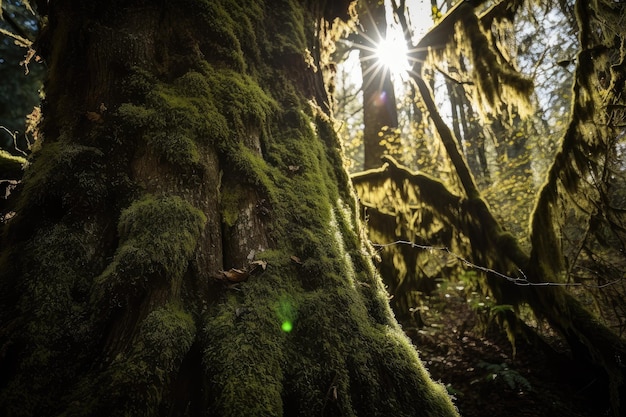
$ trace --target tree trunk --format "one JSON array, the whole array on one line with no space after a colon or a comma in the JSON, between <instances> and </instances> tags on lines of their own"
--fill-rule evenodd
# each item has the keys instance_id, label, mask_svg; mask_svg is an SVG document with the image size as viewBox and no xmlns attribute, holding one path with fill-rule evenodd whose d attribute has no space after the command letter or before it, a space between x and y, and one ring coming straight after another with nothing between
<instances>
[{"instance_id":1,"label":"tree trunk","mask_svg":"<svg viewBox=\"0 0 626 417\"><path fill-rule=\"evenodd\" d=\"M387 22L384 2L363 0L359 9L359 19L363 32L359 37L359 43L361 43L360 58L362 77L364 130L364 170L382 166L382 156L392 149L399 148L399 141L393 140L393 130L398 127L398 120L395 93L389 68L379 60L376 54L377 44L386 37ZM386 137L388 146L382 142Z\"/></svg>"},{"instance_id":2,"label":"tree trunk","mask_svg":"<svg viewBox=\"0 0 626 417\"><path fill-rule=\"evenodd\" d=\"M325 45L331 32L321 19L333 20L348 4L286 1L277 2L180 0L167 2L57 1L38 3L49 22L39 43L49 68L41 129L44 138L11 202L15 215L3 226L0 277L0 414L5 416L182 415L258 416L457 415L443 387L432 382L390 312L387 297L365 250L352 189L342 166L338 141L323 103L328 102L323 80Z\"/></svg>"}]
</instances>

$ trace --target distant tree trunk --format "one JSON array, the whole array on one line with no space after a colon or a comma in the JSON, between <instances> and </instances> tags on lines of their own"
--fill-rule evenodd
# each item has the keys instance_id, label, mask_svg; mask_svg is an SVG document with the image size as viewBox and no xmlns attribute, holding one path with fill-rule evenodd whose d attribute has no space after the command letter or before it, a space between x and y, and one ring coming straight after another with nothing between
<instances>
[{"instance_id":1,"label":"distant tree trunk","mask_svg":"<svg viewBox=\"0 0 626 417\"><path fill-rule=\"evenodd\" d=\"M387 25L384 2L373 0L367 0L360 2L359 13L359 21L363 31L359 38L359 42L363 46L360 50L360 56L363 84L364 126L364 170L382 166L381 157L386 153L387 147L380 142L386 137L392 137L392 130L398 127L398 120L394 88L389 69L379 61L376 55L376 46L386 35Z\"/></svg>"},{"instance_id":2,"label":"distant tree trunk","mask_svg":"<svg viewBox=\"0 0 626 417\"><path fill-rule=\"evenodd\" d=\"M41 128L44 138L11 202L14 215L3 227L0 271L0 415L7 416L256 416L457 415L443 387L432 382L391 314L386 294L365 252L353 194L340 157L339 144L324 105L327 99L322 76L327 31L321 21L341 15L348 2L248 1L64 1L39 1L40 12L49 18L40 45L49 69Z\"/></svg>"},{"instance_id":3,"label":"distant tree trunk","mask_svg":"<svg viewBox=\"0 0 626 417\"><path fill-rule=\"evenodd\" d=\"M485 155L484 138L483 134L477 122L470 103L466 97L462 87L451 80L446 80L446 84L448 92L452 117L451 123L459 148L463 149L464 156L466 157L470 170L479 182L485 182L489 180L489 172Z\"/></svg>"}]
</instances>

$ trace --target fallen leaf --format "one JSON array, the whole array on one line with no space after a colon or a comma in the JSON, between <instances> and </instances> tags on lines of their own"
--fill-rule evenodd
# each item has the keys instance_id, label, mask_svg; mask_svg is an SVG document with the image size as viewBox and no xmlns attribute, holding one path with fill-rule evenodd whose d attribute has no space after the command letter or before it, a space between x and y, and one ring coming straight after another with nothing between
<instances>
[{"instance_id":1,"label":"fallen leaf","mask_svg":"<svg viewBox=\"0 0 626 417\"><path fill-rule=\"evenodd\" d=\"M222 275L227 281L235 283L242 282L246 280L249 276L249 273L246 271L234 268L229 269L231 270L225 271L220 271Z\"/></svg>"},{"instance_id":2,"label":"fallen leaf","mask_svg":"<svg viewBox=\"0 0 626 417\"><path fill-rule=\"evenodd\" d=\"M88 120L94 122L99 123L103 122L103 118L102 117L99 113L95 112L88 111L87 113L86 111L86 116Z\"/></svg>"},{"instance_id":3,"label":"fallen leaf","mask_svg":"<svg viewBox=\"0 0 626 417\"><path fill-rule=\"evenodd\" d=\"M250 262L250 273L252 273L258 271L258 270L265 271L267 267L267 262L263 260L255 260L257 261Z\"/></svg>"},{"instance_id":4,"label":"fallen leaf","mask_svg":"<svg viewBox=\"0 0 626 417\"><path fill-rule=\"evenodd\" d=\"M298 257L294 255L293 254L290 258L293 262L297 264L302 265L301 259Z\"/></svg>"}]
</instances>

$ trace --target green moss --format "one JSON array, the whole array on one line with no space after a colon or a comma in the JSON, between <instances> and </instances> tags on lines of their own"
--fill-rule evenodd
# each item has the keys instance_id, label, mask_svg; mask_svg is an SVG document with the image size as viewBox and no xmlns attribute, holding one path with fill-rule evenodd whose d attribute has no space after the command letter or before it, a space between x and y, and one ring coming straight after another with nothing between
<instances>
[{"instance_id":1,"label":"green moss","mask_svg":"<svg viewBox=\"0 0 626 417\"><path fill-rule=\"evenodd\" d=\"M242 7L241 2L230 1L226 4L209 1L187 0L179 0L174 3L177 9L173 11L184 10L191 16L196 16L193 20L194 29L198 32L204 34L208 44L203 45L203 50L214 60L219 61L242 72L246 67L246 60L242 51L241 40L251 36L254 40L254 32L244 30L251 25L242 24L239 30L239 19L246 18L250 15L241 11ZM237 36L243 29L248 36ZM253 8L258 11L258 7Z\"/></svg>"},{"instance_id":2,"label":"green moss","mask_svg":"<svg viewBox=\"0 0 626 417\"><path fill-rule=\"evenodd\" d=\"M32 254L32 263L29 269L30 273L26 275L27 284L32 298L27 298L23 302L22 308L26 310L34 307L35 314L40 318L37 328L31 329L37 341L55 345L50 341L68 338L79 340L83 337L79 326L72 325L71 321L79 319L74 314L80 315L80 304L85 301L89 285L88 271L90 255L86 250L88 243L84 231L76 230L64 225L58 225L48 229L44 229L34 236L29 250ZM63 349L61 343L58 348Z\"/></svg>"},{"instance_id":3,"label":"green moss","mask_svg":"<svg viewBox=\"0 0 626 417\"><path fill-rule=\"evenodd\" d=\"M23 180L24 186L24 191L20 200L20 209L24 209L25 205L43 207L51 210L57 205L67 209L92 208L102 203L108 194L107 177L103 170L104 160L104 155L102 151L93 147L71 144L60 141L48 144L35 154L34 161L25 172Z\"/></svg>"},{"instance_id":4,"label":"green moss","mask_svg":"<svg viewBox=\"0 0 626 417\"><path fill-rule=\"evenodd\" d=\"M169 281L179 280L187 269L189 261L196 247L198 239L206 221L204 214L179 197L156 197L149 195L136 201L121 214L118 226L118 231L121 243L112 262L98 280L114 294L99 294L102 298L123 297L119 302L146 287L150 281L157 277L164 278Z\"/></svg>"},{"instance_id":5,"label":"green moss","mask_svg":"<svg viewBox=\"0 0 626 417\"><path fill-rule=\"evenodd\" d=\"M162 265L165 273L169 275L178 276L187 268L186 263L196 247L197 240L206 221L204 214L179 197L169 197L155 198L151 196L146 196L133 204L121 214L118 227L120 238L129 246L135 246L147 250L153 261Z\"/></svg>"},{"instance_id":6,"label":"green moss","mask_svg":"<svg viewBox=\"0 0 626 417\"><path fill-rule=\"evenodd\" d=\"M325 412L341 415L395 415L408 416L419 415L427 410L426 415L448 415L451 409L443 386L432 383L422 366L413 347L400 330L394 327L375 325L358 295L348 288L331 293L318 291L296 294L290 303L298 306L298 313L291 332L286 337L288 355L285 366L285 378L290 383L283 388L283 399L291 414L320 415Z\"/></svg>"},{"instance_id":7,"label":"green moss","mask_svg":"<svg viewBox=\"0 0 626 417\"><path fill-rule=\"evenodd\" d=\"M278 289L257 281L255 296L250 291L242 297L228 296L225 304L213 309L205 316L204 335L208 343L204 353L204 359L215 395L215 399L210 409L218 415L227 416L254 415L283 416L281 395L282 389L282 367L285 362L283 355L285 334L281 330L281 322L276 316L275 303L279 302L281 295Z\"/></svg>"},{"instance_id":8,"label":"green moss","mask_svg":"<svg viewBox=\"0 0 626 417\"><path fill-rule=\"evenodd\" d=\"M311 109L291 107L277 117L285 122L267 141L267 160L242 145L228 151L235 171L256 186L260 186L272 209L271 233L277 249L257 254L257 258L268 262L268 269L259 277L252 277L214 306L207 314L204 329L207 346L204 361L218 394L210 410L216 414L233 415L240 413L271 415L321 415L325 413L341 415L421 415L449 415L454 413L444 388L431 382L413 347L395 326L384 290L371 264L363 254L360 239L354 230L354 201L351 194L340 192L348 183L334 133L323 119L311 115ZM289 332L282 331L282 325L290 321ZM236 207L236 199L225 205L231 208ZM300 262L291 261L290 256L296 256Z\"/></svg>"},{"instance_id":9,"label":"green moss","mask_svg":"<svg viewBox=\"0 0 626 417\"><path fill-rule=\"evenodd\" d=\"M258 277L252 277L235 292L230 293L207 313L204 329L207 347L204 358L208 374L214 382L218 395L210 410L218 414L236 415L247 410L266 415L321 415L326 412L341 415L418 415L427 409L427 415L450 415L453 411L444 388L431 382L410 343L394 325L386 296L370 262L364 258L358 238L352 229L352 207L342 202L334 184L326 177L325 152L335 152L312 139L311 132L301 135L287 129L274 137L271 144L272 166L252 153L239 157L252 159L249 174L255 173L272 197L271 205L275 215L274 235L281 249L262 252L256 256L268 262L268 270ZM302 165L295 175L286 175L288 165L299 161ZM288 333L281 328L284 322L290 322ZM301 263L292 262L290 255L297 255ZM293 153L303 156L294 161Z\"/></svg>"},{"instance_id":10,"label":"green moss","mask_svg":"<svg viewBox=\"0 0 626 417\"><path fill-rule=\"evenodd\" d=\"M21 249L28 254L28 265L19 264L15 266L26 270L17 286L23 291L16 308L22 315L31 319L25 322L13 322L20 326L18 336L12 339L6 346L15 345L21 347L22 360L14 365L19 369L18 377L2 389L0 400L1 404L20 404L19 409L15 410L15 415L35 415L39 406L53 411L57 406L59 391L76 374L94 341L90 321L86 313L93 255L88 249L90 245L89 235L79 228L62 224L42 229ZM24 340L28 340L28 344L22 345Z\"/></svg>"},{"instance_id":11,"label":"green moss","mask_svg":"<svg viewBox=\"0 0 626 417\"><path fill-rule=\"evenodd\" d=\"M307 45L307 35L305 29L305 17L301 7L296 3L289 1L277 2L275 6L277 10L276 17L276 34L273 46L272 54L278 58L284 58L292 55L299 56L303 56Z\"/></svg>"},{"instance_id":12,"label":"green moss","mask_svg":"<svg viewBox=\"0 0 626 417\"><path fill-rule=\"evenodd\" d=\"M240 176L244 176L249 183L261 187L264 193L271 197L276 194L276 179L285 177L276 170L268 165L261 155L245 146L241 141L232 146L229 152L229 158L232 162L232 169Z\"/></svg>"},{"instance_id":13,"label":"green moss","mask_svg":"<svg viewBox=\"0 0 626 417\"><path fill-rule=\"evenodd\" d=\"M136 128L144 128L152 125L152 124L156 119L155 109L148 108L130 103L124 103L118 108L117 112L118 116L125 122Z\"/></svg>"},{"instance_id":14,"label":"green moss","mask_svg":"<svg viewBox=\"0 0 626 417\"><path fill-rule=\"evenodd\" d=\"M222 140L227 134L226 121L216 109L211 91L207 83L199 73L191 72L181 77L172 84L155 82L150 91L146 92L145 105L140 105L125 103L119 107L116 114L124 124L134 131L138 132L151 149L168 162L181 166L196 165L200 159L198 145L205 145L210 142Z\"/></svg>"},{"instance_id":15,"label":"green moss","mask_svg":"<svg viewBox=\"0 0 626 417\"><path fill-rule=\"evenodd\" d=\"M275 110L276 104L259 86L251 77L228 69L217 69L205 63L196 71L190 70L172 82L155 81L151 89L145 93L145 105L125 103L119 107L116 114L125 125L139 133L147 145L166 161L181 166L195 165L200 162L200 153L198 147L216 144L219 148L225 149L232 146L246 134L251 126L261 126ZM220 103L219 110L216 103Z\"/></svg>"},{"instance_id":16,"label":"green moss","mask_svg":"<svg viewBox=\"0 0 626 417\"><path fill-rule=\"evenodd\" d=\"M518 111L526 115L530 114L531 106L529 97L533 89L533 81L523 77L518 73L511 70L509 66L502 63L494 50L486 32L492 28L484 28L475 13L465 13L461 21L461 28L463 32L463 43L460 47L468 49L474 68L472 74L478 89L482 106L481 111L490 113L497 109L499 104L515 105ZM497 24L505 25L504 21L500 20ZM458 54L458 50L453 53Z\"/></svg>"},{"instance_id":17,"label":"green moss","mask_svg":"<svg viewBox=\"0 0 626 417\"><path fill-rule=\"evenodd\" d=\"M26 159L18 156L12 155L4 150L0 150L0 171L3 175L3 179L17 179L21 177L22 172L23 168L26 163Z\"/></svg>"},{"instance_id":18,"label":"green moss","mask_svg":"<svg viewBox=\"0 0 626 417\"><path fill-rule=\"evenodd\" d=\"M215 82L216 96L222 106L220 110L230 122L232 127L238 132L243 133L251 126L259 126L269 118L276 109L276 102L267 94L263 90L254 79L246 75L228 69L220 70L208 75Z\"/></svg>"},{"instance_id":19,"label":"green moss","mask_svg":"<svg viewBox=\"0 0 626 417\"><path fill-rule=\"evenodd\" d=\"M110 410L110 415L128 416L145 415L160 415L160 410L168 408L166 402L170 393L170 386L178 371L184 357L190 349L196 337L196 327L191 315L176 305L168 304L167 306L153 310L141 323L138 335L128 351L120 354L115 358L101 381L105 393L96 407L101 410Z\"/></svg>"},{"instance_id":20,"label":"green moss","mask_svg":"<svg viewBox=\"0 0 626 417\"><path fill-rule=\"evenodd\" d=\"M202 365L208 386L201 387L209 403L202 413L227 416L256 415L450 415L454 413L442 390L431 384L412 347L395 326L379 279L363 251L361 237L353 231L355 207L341 159L337 139L327 118L308 103L317 88L314 72L303 74L305 50L319 45L313 22L319 22L319 15L307 14L319 4L304 4L291 0L281 2L182 0L169 3L172 12L190 14L182 39L191 41L192 56L170 57L163 51L162 75L152 77L138 72L128 84L129 102L111 111L131 155L137 145L153 150L162 161L183 169L202 164L205 147L216 153L225 178L219 210L226 226L236 223L242 202L252 192L266 199L270 212L264 222L272 249L256 255L269 263L266 270L231 289L216 290L203 306L201 331ZM155 415L170 412L168 386L175 390L174 378L196 338L196 325L179 304L162 305L166 296L207 300L189 281L195 278L188 268L207 220L204 214L179 197L146 195L133 202L119 217L117 249L109 266L96 279L88 315L111 334L98 335L97 341L110 337L116 345L112 359L96 349L88 366L97 377L86 377L90 393L86 399L74 395L67 414L116 415ZM32 355L34 363L45 364L54 352L49 345ZM118 316L99 310L102 303L122 313ZM50 156L62 155L66 148L49 146ZM159 290L175 283L182 285L181 292ZM278 65L271 69L257 58L262 56ZM42 165L50 176L55 165ZM201 255L220 257L218 251ZM283 326L287 321L292 325L288 333Z\"/></svg>"},{"instance_id":21,"label":"green moss","mask_svg":"<svg viewBox=\"0 0 626 417\"><path fill-rule=\"evenodd\" d=\"M240 206L242 199L242 186L236 185L231 189L224 189L220 195L220 210L222 222L227 226L232 227L236 222L239 216Z\"/></svg>"}]
</instances>

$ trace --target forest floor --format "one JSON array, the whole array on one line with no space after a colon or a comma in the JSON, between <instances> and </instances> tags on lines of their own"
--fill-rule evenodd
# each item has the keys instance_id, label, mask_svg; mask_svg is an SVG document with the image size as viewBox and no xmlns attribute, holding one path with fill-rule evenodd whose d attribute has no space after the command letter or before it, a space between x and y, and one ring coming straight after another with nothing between
<instances>
[{"instance_id":1,"label":"forest floor","mask_svg":"<svg viewBox=\"0 0 626 417\"><path fill-rule=\"evenodd\" d=\"M586 417L609 416L608 402L604 397L607 390L602 390L594 379L565 361L550 356L541 348L524 340L516 340L516 354L505 333L493 325L485 325L485 317L466 302L464 297L447 294L445 302L431 298L431 306L420 315L425 324L422 328L405 329L419 350L421 358L433 378L443 383L454 398L455 403L462 417L485 416L493 417L506 416L522 417L537 416Z\"/></svg>"}]
</instances>

